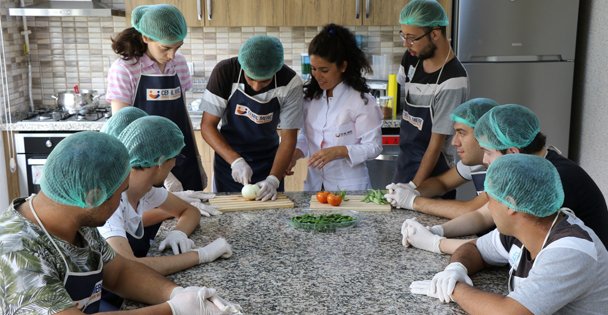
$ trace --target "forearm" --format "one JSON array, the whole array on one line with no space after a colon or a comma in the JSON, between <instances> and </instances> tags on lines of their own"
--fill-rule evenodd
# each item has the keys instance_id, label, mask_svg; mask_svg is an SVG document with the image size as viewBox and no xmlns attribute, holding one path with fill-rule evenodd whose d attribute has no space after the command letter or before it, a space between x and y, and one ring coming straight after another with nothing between
<instances>
[{"instance_id":1,"label":"forearm","mask_svg":"<svg viewBox=\"0 0 608 315\"><path fill-rule=\"evenodd\" d=\"M440 196L448 192L448 188L440 180L435 177L430 177L423 181L423 183L418 185L416 189L420 194L420 196L425 197L431 197Z\"/></svg>"},{"instance_id":2,"label":"forearm","mask_svg":"<svg viewBox=\"0 0 608 315\"><path fill-rule=\"evenodd\" d=\"M163 210L158 208L155 208L150 210L146 211L142 214L142 221L145 227L146 227L159 223L161 223L165 220L173 218L173 215Z\"/></svg>"},{"instance_id":3,"label":"forearm","mask_svg":"<svg viewBox=\"0 0 608 315\"><path fill-rule=\"evenodd\" d=\"M475 274L485 268L485 264L480 253L476 246L475 241L470 241L463 244L455 251L451 258L450 262L459 262L463 264L467 269L469 275Z\"/></svg>"},{"instance_id":4,"label":"forearm","mask_svg":"<svg viewBox=\"0 0 608 315\"><path fill-rule=\"evenodd\" d=\"M458 282L452 294L452 298L467 314L532 314L524 307L513 299L503 295L489 292L486 292L461 282Z\"/></svg>"},{"instance_id":5,"label":"forearm","mask_svg":"<svg viewBox=\"0 0 608 315\"><path fill-rule=\"evenodd\" d=\"M440 240L440 242L439 247L441 252L447 254L451 255L461 246L466 243L474 241L470 239L456 239L447 238Z\"/></svg>"},{"instance_id":6,"label":"forearm","mask_svg":"<svg viewBox=\"0 0 608 315\"><path fill-rule=\"evenodd\" d=\"M184 212L179 216L176 224L174 229L184 232L186 235L190 235L199 225L201 216L199 210L195 207L189 204Z\"/></svg>"},{"instance_id":7,"label":"forearm","mask_svg":"<svg viewBox=\"0 0 608 315\"><path fill-rule=\"evenodd\" d=\"M442 225L445 237L457 237L476 234L492 228L493 224L492 218L485 204L480 207L480 208L453 219L443 224Z\"/></svg>"},{"instance_id":8,"label":"forearm","mask_svg":"<svg viewBox=\"0 0 608 315\"><path fill-rule=\"evenodd\" d=\"M139 258L135 258L135 260L149 267L157 272L162 275L166 276L189 268L195 266L199 264L199 257L197 251L194 251L176 255L166 256L148 256Z\"/></svg>"},{"instance_id":9,"label":"forearm","mask_svg":"<svg viewBox=\"0 0 608 315\"><path fill-rule=\"evenodd\" d=\"M162 303L160 304L154 305L142 308L131 310L124 310L112 312L104 312L98 314L109 315L127 315L125 314L132 315L173 315L172 311L168 303ZM83 314L79 312L73 314ZM57 314L63 315L63 313L59 313Z\"/></svg>"},{"instance_id":10,"label":"forearm","mask_svg":"<svg viewBox=\"0 0 608 315\"><path fill-rule=\"evenodd\" d=\"M281 132L281 140L278 147L271 170L269 175L274 175L277 179L281 180L285 177L285 172L288 168L295 149L296 143L297 130L285 130Z\"/></svg>"},{"instance_id":11,"label":"forearm","mask_svg":"<svg viewBox=\"0 0 608 315\"><path fill-rule=\"evenodd\" d=\"M234 150L226 140L219 132L217 128L217 124L208 123L204 121L201 124L201 133L203 138L215 152L217 154L224 159L227 163L231 164L235 160L240 157L240 154Z\"/></svg>"},{"instance_id":12,"label":"forearm","mask_svg":"<svg viewBox=\"0 0 608 315\"><path fill-rule=\"evenodd\" d=\"M414 210L424 213L450 219L453 219L473 211L478 208L471 205L471 203L467 201L451 200L438 199L432 198L418 197L414 199L413 206Z\"/></svg>"},{"instance_id":13,"label":"forearm","mask_svg":"<svg viewBox=\"0 0 608 315\"><path fill-rule=\"evenodd\" d=\"M117 254L114 259L104 266L104 287L121 296L128 299L152 305L158 304L168 300L172 290L177 286L175 284L156 271L145 265L137 262L131 261Z\"/></svg>"}]
</instances>

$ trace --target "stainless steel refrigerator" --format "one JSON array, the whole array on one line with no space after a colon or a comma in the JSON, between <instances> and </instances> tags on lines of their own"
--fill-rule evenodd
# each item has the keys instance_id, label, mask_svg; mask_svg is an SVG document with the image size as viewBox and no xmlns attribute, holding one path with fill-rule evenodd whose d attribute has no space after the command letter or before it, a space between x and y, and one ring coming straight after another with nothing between
<instances>
[{"instance_id":1,"label":"stainless steel refrigerator","mask_svg":"<svg viewBox=\"0 0 608 315\"><path fill-rule=\"evenodd\" d=\"M575 53L579 0L454 0L454 26L453 35L455 53L467 70L470 80L470 97L490 97L501 103L514 103L527 106L535 112L540 119L542 131L547 137L547 143L560 149L564 155L568 155Z\"/></svg>"}]
</instances>

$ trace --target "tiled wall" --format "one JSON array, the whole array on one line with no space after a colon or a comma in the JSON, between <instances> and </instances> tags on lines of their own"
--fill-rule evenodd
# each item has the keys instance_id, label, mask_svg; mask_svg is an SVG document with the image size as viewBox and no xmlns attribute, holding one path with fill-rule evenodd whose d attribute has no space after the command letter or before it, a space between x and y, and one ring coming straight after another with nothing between
<instances>
[{"instance_id":1,"label":"tiled wall","mask_svg":"<svg viewBox=\"0 0 608 315\"><path fill-rule=\"evenodd\" d=\"M56 92L72 88L74 84L79 83L81 89L105 90L107 70L117 56L112 50L110 38L125 28L127 24L124 17L27 17L26 21L30 32L30 51L32 71L32 94L35 106L53 106L54 102L51 96ZM209 75L218 61L236 55L242 42L254 34L266 34L279 37L285 47L285 63L300 72L300 54L307 51L307 45L322 27L211 27L207 28L191 28L180 51L194 65L194 77L205 77ZM8 7L19 7L19 1L3 0L0 5L3 31L7 66L9 76L8 85L12 113L23 113L29 111L29 101L27 89L27 59L23 52L24 39L20 33L23 29L22 17L8 16ZM363 36L362 48L370 55L388 54L395 72L404 49L398 35L399 26L389 27L350 27L357 34ZM101 1L110 4L115 8L124 8L124 1L112 0ZM190 101L199 95L188 93L187 97ZM1 94L5 94L4 88Z\"/></svg>"}]
</instances>

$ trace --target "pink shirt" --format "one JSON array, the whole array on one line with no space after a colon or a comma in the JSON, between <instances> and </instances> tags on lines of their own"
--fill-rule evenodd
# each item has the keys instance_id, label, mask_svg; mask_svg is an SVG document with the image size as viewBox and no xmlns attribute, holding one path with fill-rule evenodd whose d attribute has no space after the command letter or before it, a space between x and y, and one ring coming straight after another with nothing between
<instances>
[{"instance_id":1,"label":"pink shirt","mask_svg":"<svg viewBox=\"0 0 608 315\"><path fill-rule=\"evenodd\" d=\"M130 60L117 59L112 65L108 72L108 84L106 92L106 100L109 102L116 100L132 105L134 101L138 82L141 74L162 74L157 64L145 54L136 63L134 59ZM182 54L176 53L175 58L167 63L165 67L165 74L173 74L177 73L183 92L191 89L192 83L185 57Z\"/></svg>"}]
</instances>

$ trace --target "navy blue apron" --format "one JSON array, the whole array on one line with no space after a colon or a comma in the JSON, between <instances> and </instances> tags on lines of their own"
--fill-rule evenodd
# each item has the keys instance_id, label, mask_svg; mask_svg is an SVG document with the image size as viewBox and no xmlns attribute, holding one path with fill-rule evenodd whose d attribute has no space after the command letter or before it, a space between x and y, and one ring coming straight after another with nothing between
<instances>
[{"instance_id":1,"label":"navy blue apron","mask_svg":"<svg viewBox=\"0 0 608 315\"><path fill-rule=\"evenodd\" d=\"M421 161L428 147L432 133L432 105L434 101L434 94L429 104L422 105L410 103L411 98L409 88L412 84L406 84L405 91L405 102L400 125L400 152L397 162L397 167L393 181L395 183L407 183L413 179L417 172ZM440 153L438 160L430 176L437 176L447 171L450 167L444 154ZM455 190L445 194L443 198L455 199ZM409 79L412 80L418 65L417 64ZM436 86L439 82L440 72L436 84Z\"/></svg>"},{"instance_id":2,"label":"navy blue apron","mask_svg":"<svg viewBox=\"0 0 608 315\"><path fill-rule=\"evenodd\" d=\"M133 106L137 107L152 115L156 115L166 117L178 125L184 136L185 147L181 150L181 155L177 157L175 166L171 171L182 184L184 190L192 190L199 191L203 189L202 176L197 156L197 149L194 139L190 120L185 105L180 82L177 74L168 75L150 74L141 74L136 91L136 95Z\"/></svg>"},{"instance_id":3,"label":"navy blue apron","mask_svg":"<svg viewBox=\"0 0 608 315\"><path fill-rule=\"evenodd\" d=\"M53 245L57 250L63 261L66 267L66 272L63 283L66 290L74 302L76 307L84 313L91 314L99 312L100 303L103 279L103 262L101 253L94 251L91 253L98 255L98 269L87 272L74 272L70 271L69 266L65 257L38 217L33 205L33 194L28 200L31 211L36 220ZM83 236L83 241L88 242ZM84 246L89 247L88 243Z\"/></svg>"},{"instance_id":4,"label":"navy blue apron","mask_svg":"<svg viewBox=\"0 0 608 315\"><path fill-rule=\"evenodd\" d=\"M249 164L253 172L251 183L255 183L265 179L270 173L279 144L279 137L277 133L277 127L279 122L280 106L279 100L275 97L264 103L260 102L247 95L240 87L241 72L238 79L239 85L228 99L226 121L222 126L220 132L232 148ZM217 152L214 156L214 179L216 192L240 192L243 185L234 181L231 175L231 167ZM278 190L283 191L283 183L282 180ZM276 89L276 75L274 82Z\"/></svg>"}]
</instances>

